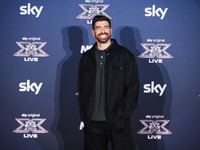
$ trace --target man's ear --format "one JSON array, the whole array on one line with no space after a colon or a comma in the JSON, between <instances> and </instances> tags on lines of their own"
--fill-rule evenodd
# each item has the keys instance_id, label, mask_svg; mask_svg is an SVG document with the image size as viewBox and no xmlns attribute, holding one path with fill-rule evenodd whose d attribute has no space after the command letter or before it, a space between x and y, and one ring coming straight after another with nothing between
<instances>
[{"instance_id":1,"label":"man's ear","mask_svg":"<svg viewBox=\"0 0 200 150\"><path fill-rule=\"evenodd\" d=\"M93 37L95 37L94 30L93 28L92 31Z\"/></svg>"}]
</instances>

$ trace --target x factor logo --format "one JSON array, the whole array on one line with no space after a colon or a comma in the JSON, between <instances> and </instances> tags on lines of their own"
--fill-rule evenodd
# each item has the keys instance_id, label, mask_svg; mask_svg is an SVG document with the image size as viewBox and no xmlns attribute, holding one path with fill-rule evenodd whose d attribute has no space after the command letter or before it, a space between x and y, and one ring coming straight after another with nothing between
<instances>
[{"instance_id":1,"label":"x factor logo","mask_svg":"<svg viewBox=\"0 0 200 150\"><path fill-rule=\"evenodd\" d=\"M45 42L31 42L33 43L29 42L16 42L21 49L12 56L20 56L24 57L27 56L27 57L31 55L33 56L40 57L45 57L49 56L48 54L44 52L41 48L47 43Z\"/></svg>"},{"instance_id":2,"label":"x factor logo","mask_svg":"<svg viewBox=\"0 0 200 150\"><path fill-rule=\"evenodd\" d=\"M16 121L21 125L12 132L19 133L30 133L28 132L37 133L48 133L48 131L44 129L41 125L46 119L42 118L33 119L23 118L16 118Z\"/></svg>"},{"instance_id":3,"label":"x factor logo","mask_svg":"<svg viewBox=\"0 0 200 150\"><path fill-rule=\"evenodd\" d=\"M104 12L109 6L110 5L105 5L99 4L95 5L89 4L79 4L79 6L85 11L78 16L75 18L82 19L92 19L94 16L99 15L103 15L109 18L110 19L112 18Z\"/></svg>"},{"instance_id":4,"label":"x factor logo","mask_svg":"<svg viewBox=\"0 0 200 150\"><path fill-rule=\"evenodd\" d=\"M169 120L155 120L157 121L151 120L140 120L140 121L145 127L136 133L141 134L151 134L155 133L156 134L172 134L169 130L164 127L168 124Z\"/></svg>"},{"instance_id":5,"label":"x factor logo","mask_svg":"<svg viewBox=\"0 0 200 150\"><path fill-rule=\"evenodd\" d=\"M144 49L145 49L147 50L137 57L144 58L156 58L154 57L161 58L173 58L173 56L171 56L167 51L166 53L166 49L170 47L171 44L155 44L144 43L140 44L142 45Z\"/></svg>"}]
</instances>

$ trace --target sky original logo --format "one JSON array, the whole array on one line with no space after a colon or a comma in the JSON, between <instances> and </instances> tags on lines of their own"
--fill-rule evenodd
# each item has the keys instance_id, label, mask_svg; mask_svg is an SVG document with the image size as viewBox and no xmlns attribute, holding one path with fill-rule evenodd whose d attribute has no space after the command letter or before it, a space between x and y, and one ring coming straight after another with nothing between
<instances>
[{"instance_id":1,"label":"sky original logo","mask_svg":"<svg viewBox=\"0 0 200 150\"><path fill-rule=\"evenodd\" d=\"M92 20L94 16L99 15L103 15L109 18L110 20L111 18L108 14L107 15L104 11L110 6L106 4L95 4L97 5L89 4L79 4L79 6L85 11L76 17L76 18L81 19L88 19L87 22L87 24L92 24ZM89 1L88 3L90 3Z\"/></svg>"},{"instance_id":2,"label":"sky original logo","mask_svg":"<svg viewBox=\"0 0 200 150\"><path fill-rule=\"evenodd\" d=\"M171 120L154 120L146 119L144 120L140 120L140 121L144 126L141 130L136 133L139 134L147 135L147 139L153 140L154 139L162 139L162 136L160 135L169 135L173 133L171 132L165 127L169 122ZM148 116L150 116L149 114ZM158 116L159 118L159 115Z\"/></svg>"},{"instance_id":3,"label":"sky original logo","mask_svg":"<svg viewBox=\"0 0 200 150\"><path fill-rule=\"evenodd\" d=\"M145 16L148 17L153 17L157 16L158 17L162 20L163 20L167 12L168 8L165 8L164 10L161 8L157 8L157 10L155 5L151 6L153 7L149 7L145 8L144 12L145 10Z\"/></svg>"},{"instance_id":4,"label":"sky original logo","mask_svg":"<svg viewBox=\"0 0 200 150\"><path fill-rule=\"evenodd\" d=\"M162 86L159 84L155 85L154 81L153 81L149 84L144 84L143 89L144 87L144 93L158 93L160 97L161 96L162 96L167 86L167 84L165 84Z\"/></svg>"},{"instance_id":5,"label":"sky original logo","mask_svg":"<svg viewBox=\"0 0 200 150\"><path fill-rule=\"evenodd\" d=\"M28 3L27 6L21 6L20 9L20 15L32 15L36 16L37 19L40 15L42 11L43 7L42 5L39 9L37 6L35 6L31 7L31 3Z\"/></svg>"},{"instance_id":6,"label":"sky original logo","mask_svg":"<svg viewBox=\"0 0 200 150\"><path fill-rule=\"evenodd\" d=\"M174 57L172 56L166 51L171 45L171 44L160 43L158 42L163 42L166 40L164 39L147 39L147 42L156 42L159 44L149 43L141 43L141 45L146 51L139 55L138 57L141 58L149 58L149 63L163 63L163 59L169 59Z\"/></svg>"},{"instance_id":7,"label":"sky original logo","mask_svg":"<svg viewBox=\"0 0 200 150\"><path fill-rule=\"evenodd\" d=\"M22 117L25 117L25 118L15 118L15 120L21 125L12 132L17 133L23 133L23 138L38 138L38 134L44 133L48 133L48 131L41 126L44 122L47 119L43 118L35 118L29 119L31 118L26 118L27 117L25 116L29 116L32 114L22 114ZM32 117L39 116L34 114L33 114Z\"/></svg>"},{"instance_id":8,"label":"sky original logo","mask_svg":"<svg viewBox=\"0 0 200 150\"><path fill-rule=\"evenodd\" d=\"M40 82L38 86L35 82L31 83L30 84L30 79L29 79L25 82L23 82L19 83L19 91L22 92L33 92L35 95L39 94L40 91L43 84L41 81L41 84Z\"/></svg>"},{"instance_id":9,"label":"sky original logo","mask_svg":"<svg viewBox=\"0 0 200 150\"><path fill-rule=\"evenodd\" d=\"M48 42L16 42L17 44L21 49L14 54L13 56L22 57L24 57L24 61L38 62L36 61L38 61L38 57L45 57L50 56L47 53L42 50L42 47ZM28 57L31 56L33 57Z\"/></svg>"}]
</instances>

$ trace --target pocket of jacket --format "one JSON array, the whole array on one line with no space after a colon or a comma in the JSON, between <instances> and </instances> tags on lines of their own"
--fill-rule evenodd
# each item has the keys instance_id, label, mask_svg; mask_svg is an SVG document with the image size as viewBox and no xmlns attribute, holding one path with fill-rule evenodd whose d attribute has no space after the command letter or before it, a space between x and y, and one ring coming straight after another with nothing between
<instances>
[{"instance_id":1,"label":"pocket of jacket","mask_svg":"<svg viewBox=\"0 0 200 150\"><path fill-rule=\"evenodd\" d=\"M124 76L125 66L121 65L113 65L112 68L112 73L113 81L120 82L124 82Z\"/></svg>"},{"instance_id":2,"label":"pocket of jacket","mask_svg":"<svg viewBox=\"0 0 200 150\"><path fill-rule=\"evenodd\" d=\"M121 69L121 71L125 70L125 66L121 65L113 65L112 68L117 71L117 70L120 71Z\"/></svg>"}]
</instances>

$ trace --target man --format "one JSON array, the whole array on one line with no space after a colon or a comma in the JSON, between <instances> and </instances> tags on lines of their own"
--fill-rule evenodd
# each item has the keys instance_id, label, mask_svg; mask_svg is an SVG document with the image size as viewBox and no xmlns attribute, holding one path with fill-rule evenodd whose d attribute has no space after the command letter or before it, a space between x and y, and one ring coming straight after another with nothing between
<instances>
[{"instance_id":1,"label":"man","mask_svg":"<svg viewBox=\"0 0 200 150\"><path fill-rule=\"evenodd\" d=\"M116 40L110 39L112 31L110 20L104 16L94 16L92 24L92 35L96 38L96 42L91 49L84 53L80 60L78 78L78 91L79 95L78 99L80 108L80 115L81 119L84 123L84 150L106 150L109 139L113 150L133 150L133 143L130 122L130 117L136 107L139 88L139 81L136 61L134 55L125 48L119 45Z\"/></svg>"}]
</instances>

